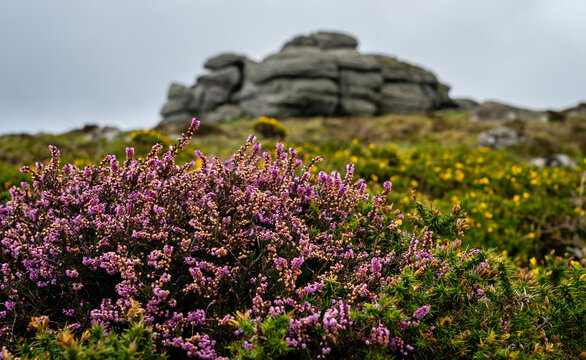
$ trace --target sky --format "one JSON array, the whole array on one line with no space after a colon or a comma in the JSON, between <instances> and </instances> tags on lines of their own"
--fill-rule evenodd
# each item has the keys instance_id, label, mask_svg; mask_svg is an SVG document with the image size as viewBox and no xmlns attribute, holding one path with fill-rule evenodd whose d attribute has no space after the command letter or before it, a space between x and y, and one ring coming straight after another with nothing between
<instances>
[{"instance_id":1,"label":"sky","mask_svg":"<svg viewBox=\"0 0 586 360\"><path fill-rule=\"evenodd\" d=\"M241 53L257 61L279 50L284 43L297 35L323 30L344 32L358 38L360 52L388 54L429 69L452 88L451 96L472 98L478 101L495 100L532 109L563 109L586 101L586 0L362 0L358 1L318 0L277 1L273 0L0 0L0 134L24 132L63 132L89 123L115 126L125 129L154 127L161 119L159 112L165 101L169 83L177 82L192 86L196 77L204 73L203 64L207 58L223 52Z\"/></svg>"}]
</instances>

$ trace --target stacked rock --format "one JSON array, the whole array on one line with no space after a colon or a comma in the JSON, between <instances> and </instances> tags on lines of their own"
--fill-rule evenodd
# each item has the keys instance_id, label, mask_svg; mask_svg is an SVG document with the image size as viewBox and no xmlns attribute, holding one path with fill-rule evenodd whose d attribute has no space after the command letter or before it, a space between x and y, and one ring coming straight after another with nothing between
<instances>
[{"instance_id":1,"label":"stacked rock","mask_svg":"<svg viewBox=\"0 0 586 360\"><path fill-rule=\"evenodd\" d=\"M391 57L381 55L376 57L381 62L382 70L382 74L384 81L381 92L380 112L399 113L411 113L435 109L451 102L448 95L449 87L439 82L434 74L419 67L403 62Z\"/></svg>"},{"instance_id":2,"label":"stacked rock","mask_svg":"<svg viewBox=\"0 0 586 360\"><path fill-rule=\"evenodd\" d=\"M232 54L223 54L210 59L203 65L212 72L198 77L195 85L190 88L174 83L170 87L168 93L168 100L161 110L164 119L162 123L169 124L182 123L189 123L196 113L198 117L214 119L214 111L226 112L226 108L221 107L232 103L234 93L240 89L242 82L244 65L248 60L243 56ZM235 116L241 115L240 110Z\"/></svg>"},{"instance_id":3,"label":"stacked rock","mask_svg":"<svg viewBox=\"0 0 586 360\"><path fill-rule=\"evenodd\" d=\"M240 115L242 111L250 117L266 116L279 118L317 116L373 115L383 113L412 113L436 109L453 104L448 95L449 88L439 82L431 72L387 56L362 54L356 50L358 42L355 38L344 34L325 32L320 32L307 36L299 36L285 44L280 52L269 56L258 64L239 55L225 54L209 59L204 66L212 72L199 77L195 85L189 88L176 84L171 85L167 102L161 112L164 118L163 123L185 122L195 115L209 122Z\"/></svg>"}]
</instances>

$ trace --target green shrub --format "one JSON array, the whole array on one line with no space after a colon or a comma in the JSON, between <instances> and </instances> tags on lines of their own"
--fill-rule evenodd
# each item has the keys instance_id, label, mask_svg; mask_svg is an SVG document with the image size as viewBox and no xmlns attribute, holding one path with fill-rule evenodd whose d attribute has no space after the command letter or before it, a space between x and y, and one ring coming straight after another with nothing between
<instances>
[{"instance_id":1,"label":"green shrub","mask_svg":"<svg viewBox=\"0 0 586 360\"><path fill-rule=\"evenodd\" d=\"M261 117L253 123L252 128L255 132L259 133L262 137L267 138L275 138L284 139L288 133L288 130L275 119L266 117Z\"/></svg>"},{"instance_id":2,"label":"green shrub","mask_svg":"<svg viewBox=\"0 0 586 360\"><path fill-rule=\"evenodd\" d=\"M27 175L20 172L18 167L13 166L0 162L0 204L4 203L10 199L9 189L14 186L19 185L21 182L30 181L30 177Z\"/></svg>"},{"instance_id":3,"label":"green shrub","mask_svg":"<svg viewBox=\"0 0 586 360\"><path fill-rule=\"evenodd\" d=\"M152 338L152 327L146 325L140 314L143 310L138 308L135 302L135 307L130 310L128 315L132 320L126 329L120 333L112 332L107 332L101 327L97 325L88 330L83 331L80 336L75 336L71 327L55 331L49 330L48 325L49 319L45 317L32 318L30 326L36 333L33 338L23 339L17 346L12 355L6 348L0 357L5 360L18 359L52 359L56 360L93 359L122 359L151 360L164 359L168 357L163 353L156 352Z\"/></svg>"}]
</instances>

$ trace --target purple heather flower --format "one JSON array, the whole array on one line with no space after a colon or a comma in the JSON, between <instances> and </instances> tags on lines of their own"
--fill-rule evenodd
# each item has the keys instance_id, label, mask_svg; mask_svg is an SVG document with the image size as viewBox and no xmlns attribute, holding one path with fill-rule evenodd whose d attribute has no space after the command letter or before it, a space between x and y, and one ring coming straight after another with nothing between
<instances>
[{"instance_id":1,"label":"purple heather flower","mask_svg":"<svg viewBox=\"0 0 586 360\"><path fill-rule=\"evenodd\" d=\"M424 305L415 311L413 315L413 318L418 319L422 319L428 314L430 310L430 306L426 305Z\"/></svg>"},{"instance_id":2,"label":"purple heather flower","mask_svg":"<svg viewBox=\"0 0 586 360\"><path fill-rule=\"evenodd\" d=\"M134 155L135 152L134 149L135 148L129 147L126 148L126 153L127 159L132 159Z\"/></svg>"},{"instance_id":3,"label":"purple heather flower","mask_svg":"<svg viewBox=\"0 0 586 360\"><path fill-rule=\"evenodd\" d=\"M375 257L371 259L371 269L373 273L378 273L380 272L382 268L381 263L379 259Z\"/></svg>"},{"instance_id":4,"label":"purple heather flower","mask_svg":"<svg viewBox=\"0 0 586 360\"><path fill-rule=\"evenodd\" d=\"M392 182L388 181L385 181L383 185L386 192L390 192L390 191L392 187Z\"/></svg>"}]
</instances>

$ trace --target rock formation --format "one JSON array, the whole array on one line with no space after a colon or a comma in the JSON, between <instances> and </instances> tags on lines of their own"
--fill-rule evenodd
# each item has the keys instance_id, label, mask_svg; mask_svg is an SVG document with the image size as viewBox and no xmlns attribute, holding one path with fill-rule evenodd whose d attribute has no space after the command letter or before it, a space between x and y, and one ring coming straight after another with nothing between
<instances>
[{"instance_id":1,"label":"rock formation","mask_svg":"<svg viewBox=\"0 0 586 360\"><path fill-rule=\"evenodd\" d=\"M473 121L503 121L507 122L519 120L537 122L547 122L549 117L546 111L536 111L514 107L514 106L492 101L488 101L479 105L472 110L470 118Z\"/></svg>"},{"instance_id":2,"label":"rock formation","mask_svg":"<svg viewBox=\"0 0 586 360\"><path fill-rule=\"evenodd\" d=\"M565 154L554 154L544 157L540 157L534 158L529 161L529 164L534 166L541 167L552 167L563 168L565 167L574 169L577 168L577 164L572 158Z\"/></svg>"},{"instance_id":3,"label":"rock formation","mask_svg":"<svg viewBox=\"0 0 586 360\"><path fill-rule=\"evenodd\" d=\"M196 84L190 87L174 83L169 88L167 103L162 107L163 124L188 123L194 115L206 122L214 122L245 115L252 117L265 116L281 118L291 117L369 115L388 113L412 113L437 109L448 106L457 106L448 95L449 87L439 82L433 73L388 56L362 54L356 50L358 42L355 38L344 34L319 32L308 36L298 36L284 45L280 52L271 55L258 63L236 54L223 54L209 59L203 66L211 72L197 78Z\"/></svg>"},{"instance_id":4,"label":"rock formation","mask_svg":"<svg viewBox=\"0 0 586 360\"><path fill-rule=\"evenodd\" d=\"M511 146L516 146L529 139L528 138L527 135L521 131L506 127L500 127L492 129L483 132L478 135L477 142L479 146L496 149L500 149L505 148Z\"/></svg>"}]
</instances>

